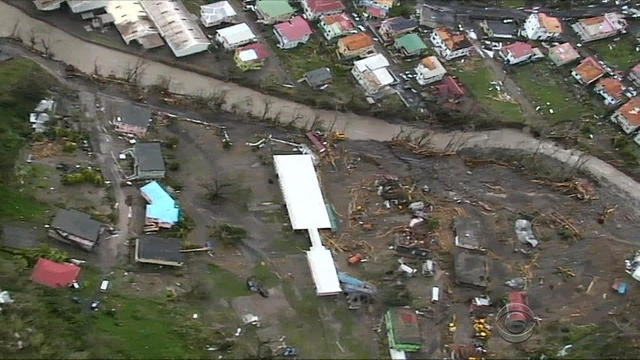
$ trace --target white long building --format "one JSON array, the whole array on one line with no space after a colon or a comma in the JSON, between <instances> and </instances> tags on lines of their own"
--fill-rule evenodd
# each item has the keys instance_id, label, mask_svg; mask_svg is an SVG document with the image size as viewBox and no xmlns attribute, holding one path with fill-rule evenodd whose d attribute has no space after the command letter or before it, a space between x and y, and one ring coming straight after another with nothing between
<instances>
[{"instance_id":1,"label":"white long building","mask_svg":"<svg viewBox=\"0 0 640 360\"><path fill-rule=\"evenodd\" d=\"M120 33L124 41L128 46L131 41L135 41L147 49L165 45L159 34L158 30L142 6L139 0L110 0L105 9L114 19L114 24Z\"/></svg>"},{"instance_id":2,"label":"white long building","mask_svg":"<svg viewBox=\"0 0 640 360\"><path fill-rule=\"evenodd\" d=\"M153 0L141 0L142 6L148 14L171 49L176 57L181 57L205 51L209 48L210 42L199 26L193 15L185 8L181 1Z\"/></svg>"}]
</instances>

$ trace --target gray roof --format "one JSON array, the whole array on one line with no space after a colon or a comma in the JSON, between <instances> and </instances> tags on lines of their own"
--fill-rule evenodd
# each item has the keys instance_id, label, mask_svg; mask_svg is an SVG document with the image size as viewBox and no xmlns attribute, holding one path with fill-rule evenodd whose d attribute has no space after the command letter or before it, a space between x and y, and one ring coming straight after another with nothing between
<instances>
[{"instance_id":1,"label":"gray roof","mask_svg":"<svg viewBox=\"0 0 640 360\"><path fill-rule=\"evenodd\" d=\"M54 228L76 236L89 241L97 242L101 224L97 221L92 219L89 215L72 209L70 210L60 209L57 213L51 225Z\"/></svg>"},{"instance_id":2,"label":"gray roof","mask_svg":"<svg viewBox=\"0 0 640 360\"><path fill-rule=\"evenodd\" d=\"M484 235L482 232L482 226L479 220L475 220L469 217L458 217L454 220L455 236L455 245L462 248L484 251L486 248Z\"/></svg>"},{"instance_id":3,"label":"gray roof","mask_svg":"<svg viewBox=\"0 0 640 360\"><path fill-rule=\"evenodd\" d=\"M496 35L515 35L517 32L517 27L514 22L510 23L503 23L502 21L490 20L485 20L487 27Z\"/></svg>"},{"instance_id":4,"label":"gray roof","mask_svg":"<svg viewBox=\"0 0 640 360\"><path fill-rule=\"evenodd\" d=\"M326 67L310 71L305 74L305 78L309 85L313 87L319 87L328 83L332 80L331 70Z\"/></svg>"},{"instance_id":5,"label":"gray roof","mask_svg":"<svg viewBox=\"0 0 640 360\"><path fill-rule=\"evenodd\" d=\"M383 21L382 23L393 31L395 32L399 32L414 28L419 25L418 21L413 19L409 19L402 17L394 17L396 18L391 18Z\"/></svg>"},{"instance_id":6,"label":"gray roof","mask_svg":"<svg viewBox=\"0 0 640 360\"><path fill-rule=\"evenodd\" d=\"M21 249L32 248L37 247L39 243L37 236L36 230L30 227L8 225L2 226L2 245L6 247L13 248Z\"/></svg>"},{"instance_id":7,"label":"gray roof","mask_svg":"<svg viewBox=\"0 0 640 360\"><path fill-rule=\"evenodd\" d=\"M163 171L165 170L161 147L160 143L155 142L151 143L136 143L134 147L134 154L138 167L138 171Z\"/></svg>"},{"instance_id":8,"label":"gray roof","mask_svg":"<svg viewBox=\"0 0 640 360\"><path fill-rule=\"evenodd\" d=\"M464 252L462 252L455 256L454 265L456 283L480 287L487 287L489 280L488 258L484 255L471 254Z\"/></svg>"},{"instance_id":9,"label":"gray roof","mask_svg":"<svg viewBox=\"0 0 640 360\"><path fill-rule=\"evenodd\" d=\"M128 104L122 104L122 105L117 111L117 112L121 118L123 123L145 128L148 126L151 116L151 112L149 109L134 105Z\"/></svg>"},{"instance_id":10,"label":"gray roof","mask_svg":"<svg viewBox=\"0 0 640 360\"><path fill-rule=\"evenodd\" d=\"M141 237L138 239L137 254L137 258L145 260L155 260L171 262L182 264L183 262L183 255L180 251L181 247L181 243L179 239L173 238L165 238L154 236L146 235Z\"/></svg>"}]
</instances>

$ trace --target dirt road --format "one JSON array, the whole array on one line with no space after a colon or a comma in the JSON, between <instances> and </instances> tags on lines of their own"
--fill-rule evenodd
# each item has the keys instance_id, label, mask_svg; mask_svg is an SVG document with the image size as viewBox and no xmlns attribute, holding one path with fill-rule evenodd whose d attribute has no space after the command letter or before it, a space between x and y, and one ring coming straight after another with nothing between
<instances>
[{"instance_id":1,"label":"dirt road","mask_svg":"<svg viewBox=\"0 0 640 360\"><path fill-rule=\"evenodd\" d=\"M171 74L170 91L181 94L198 96L224 94L225 101L223 109L240 114L249 114L261 118L266 111L267 117L278 118L284 122L294 121L298 127L309 127L315 120L327 125L335 123L334 129L342 129L350 139L388 141L401 132L416 138L427 136L431 147L441 150L457 150L475 147L518 150L552 157L571 167L576 167L590 174L599 180L610 184L640 203L640 184L606 162L577 150L565 149L550 141L536 139L523 132L509 129L481 132L470 132L438 133L391 123L371 117L316 109L284 99L266 95L238 85L214 79L195 73L174 68L157 62L145 61L143 74L138 80L141 85L152 85ZM94 73L96 69L102 76L111 74L122 77L141 63L138 57L78 39L56 28L33 18L5 3L0 2L0 37L18 36L27 44L32 33L41 41L36 46L43 50L43 42L55 59L74 66L86 73ZM48 67L49 62L39 59L41 64Z\"/></svg>"}]
</instances>

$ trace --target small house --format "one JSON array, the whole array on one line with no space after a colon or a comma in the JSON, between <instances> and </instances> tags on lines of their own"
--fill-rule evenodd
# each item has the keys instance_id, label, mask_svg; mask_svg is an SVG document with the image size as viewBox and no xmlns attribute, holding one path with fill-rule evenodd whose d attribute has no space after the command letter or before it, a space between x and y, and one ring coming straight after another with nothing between
<instances>
[{"instance_id":1,"label":"small house","mask_svg":"<svg viewBox=\"0 0 640 360\"><path fill-rule=\"evenodd\" d=\"M400 52L404 57L418 56L425 52L428 49L420 37L420 36L414 33L410 33L402 36L396 39L394 43L394 48Z\"/></svg>"},{"instance_id":2,"label":"small house","mask_svg":"<svg viewBox=\"0 0 640 360\"><path fill-rule=\"evenodd\" d=\"M515 38L518 32L517 28L514 22L507 22L495 20L482 20L479 24L483 32L487 38L504 39L511 39Z\"/></svg>"},{"instance_id":3,"label":"small house","mask_svg":"<svg viewBox=\"0 0 640 360\"><path fill-rule=\"evenodd\" d=\"M606 13L605 15L580 20L572 25L572 27L584 43L585 42L593 41L610 37L626 32L628 28L628 24L623 15L616 13Z\"/></svg>"},{"instance_id":4,"label":"small house","mask_svg":"<svg viewBox=\"0 0 640 360\"><path fill-rule=\"evenodd\" d=\"M134 159L134 168L133 175L128 177L129 180L152 179L163 178L166 171L160 143L154 142L149 143L136 143L132 149L128 149L123 152L132 155Z\"/></svg>"},{"instance_id":5,"label":"small house","mask_svg":"<svg viewBox=\"0 0 640 360\"><path fill-rule=\"evenodd\" d=\"M153 181L140 188L141 195L148 203L145 210L145 226L151 230L157 230L161 228L170 228L178 223L180 218L180 208L174 198L156 181Z\"/></svg>"},{"instance_id":6,"label":"small house","mask_svg":"<svg viewBox=\"0 0 640 360\"><path fill-rule=\"evenodd\" d=\"M255 11L257 16L261 22L268 24L273 24L279 22L288 20L294 14L294 10L289 4L287 0L257 0L255 7Z\"/></svg>"},{"instance_id":7,"label":"small house","mask_svg":"<svg viewBox=\"0 0 640 360\"><path fill-rule=\"evenodd\" d=\"M216 31L216 41L222 44L225 49L229 50L234 49L243 45L257 41L257 38L250 28L246 23L242 23L226 27Z\"/></svg>"},{"instance_id":8,"label":"small house","mask_svg":"<svg viewBox=\"0 0 640 360\"><path fill-rule=\"evenodd\" d=\"M36 283L52 288L68 287L77 281L82 268L70 263L59 263L43 258L39 258L34 268L31 276L31 280Z\"/></svg>"},{"instance_id":9,"label":"small house","mask_svg":"<svg viewBox=\"0 0 640 360\"><path fill-rule=\"evenodd\" d=\"M439 81L443 79L447 72L438 59L434 56L430 56L422 59L418 65L415 69L416 73L416 81L422 86Z\"/></svg>"},{"instance_id":10,"label":"small house","mask_svg":"<svg viewBox=\"0 0 640 360\"><path fill-rule=\"evenodd\" d=\"M541 12L530 14L525 22L522 31L522 35L531 40L549 40L557 38L562 34L562 24L560 19Z\"/></svg>"},{"instance_id":11,"label":"small house","mask_svg":"<svg viewBox=\"0 0 640 360\"><path fill-rule=\"evenodd\" d=\"M135 251L135 261L141 263L147 263L152 264L178 267L183 265L184 261L184 257L180 250L181 250L181 243L180 239L172 238L166 238L148 235L144 235L137 239L136 238Z\"/></svg>"},{"instance_id":12,"label":"small house","mask_svg":"<svg viewBox=\"0 0 640 360\"><path fill-rule=\"evenodd\" d=\"M451 76L445 76L441 84L434 85L440 99L447 101L454 101L464 97L466 93L461 83L455 78Z\"/></svg>"},{"instance_id":13,"label":"small house","mask_svg":"<svg viewBox=\"0 0 640 360\"><path fill-rule=\"evenodd\" d=\"M315 88L320 88L332 82L332 76L331 71L328 67L324 67L307 72L304 76L304 80L308 83L310 87Z\"/></svg>"},{"instance_id":14,"label":"small house","mask_svg":"<svg viewBox=\"0 0 640 360\"><path fill-rule=\"evenodd\" d=\"M359 0L359 6L364 8L367 14L375 18L383 18L387 16L390 10L394 5L396 1L394 0Z\"/></svg>"},{"instance_id":15,"label":"small house","mask_svg":"<svg viewBox=\"0 0 640 360\"><path fill-rule=\"evenodd\" d=\"M430 39L436 51L442 57L446 60L451 60L455 58L468 56L472 48L472 45L464 33L453 33L449 28L441 27L435 29L432 33Z\"/></svg>"},{"instance_id":16,"label":"small house","mask_svg":"<svg viewBox=\"0 0 640 360\"><path fill-rule=\"evenodd\" d=\"M415 20L402 17L395 17L382 21L379 31L382 38L387 42L392 42L396 38L404 34L414 31L418 27L419 23Z\"/></svg>"},{"instance_id":17,"label":"small house","mask_svg":"<svg viewBox=\"0 0 640 360\"><path fill-rule=\"evenodd\" d=\"M629 71L628 78L634 85L640 87L640 63L636 65Z\"/></svg>"},{"instance_id":18,"label":"small house","mask_svg":"<svg viewBox=\"0 0 640 360\"><path fill-rule=\"evenodd\" d=\"M624 91L625 93L626 88L623 83L619 80L614 78L603 78L598 81L594 87L594 92L598 94L604 98L605 105L610 106L614 106L620 104L625 98Z\"/></svg>"},{"instance_id":19,"label":"small house","mask_svg":"<svg viewBox=\"0 0 640 360\"><path fill-rule=\"evenodd\" d=\"M314 20L322 16L339 14L345 10L344 4L339 0L300 0L306 19L310 20Z\"/></svg>"},{"instance_id":20,"label":"small house","mask_svg":"<svg viewBox=\"0 0 640 360\"><path fill-rule=\"evenodd\" d=\"M583 59L579 65L572 70L571 74L580 84L584 85L588 85L594 82L600 78L605 75L605 71L601 64L593 57L588 57Z\"/></svg>"},{"instance_id":21,"label":"small house","mask_svg":"<svg viewBox=\"0 0 640 360\"><path fill-rule=\"evenodd\" d=\"M384 317L390 348L398 351L417 352L422 348L422 338L419 326L419 321L415 311L408 308L391 308L386 312Z\"/></svg>"},{"instance_id":22,"label":"small house","mask_svg":"<svg viewBox=\"0 0 640 360\"><path fill-rule=\"evenodd\" d=\"M200 6L200 17L202 24L206 27L210 27L224 23L233 23L236 21L236 17L237 13L228 1L220 1L213 3L209 4Z\"/></svg>"},{"instance_id":23,"label":"small house","mask_svg":"<svg viewBox=\"0 0 640 360\"><path fill-rule=\"evenodd\" d=\"M59 209L52 222L48 231L49 236L61 242L78 246L83 249L89 251L97 244L99 237L101 228L101 224L97 221L92 219L88 214L71 209L72 210Z\"/></svg>"},{"instance_id":24,"label":"small house","mask_svg":"<svg viewBox=\"0 0 640 360\"><path fill-rule=\"evenodd\" d=\"M300 16L296 16L285 22L274 25L273 31L276 36L278 43L278 47L284 49L289 49L297 47L298 45L306 43L313 32L308 22Z\"/></svg>"},{"instance_id":25,"label":"small house","mask_svg":"<svg viewBox=\"0 0 640 360\"><path fill-rule=\"evenodd\" d=\"M128 104L123 104L122 106L114 111L116 115L113 120L114 128L116 132L133 135L137 137L145 137L151 118L151 110L139 106Z\"/></svg>"},{"instance_id":26,"label":"small house","mask_svg":"<svg viewBox=\"0 0 640 360\"><path fill-rule=\"evenodd\" d=\"M377 54L354 62L354 65L352 69L352 74L356 80L369 96L383 96L389 93L392 89L390 85L396 82L396 80L388 70L389 64L388 60L381 54Z\"/></svg>"},{"instance_id":27,"label":"small house","mask_svg":"<svg viewBox=\"0 0 640 360\"><path fill-rule=\"evenodd\" d=\"M330 40L341 37L346 35L356 33L355 26L353 21L349 16L344 13L341 13L333 15L327 15L320 18L320 22L318 23L318 27L322 33L326 40Z\"/></svg>"},{"instance_id":28,"label":"small house","mask_svg":"<svg viewBox=\"0 0 640 360\"><path fill-rule=\"evenodd\" d=\"M580 55L570 43L564 43L555 46L549 49L549 53L548 55L550 59L556 66L560 66L565 65L574 61L580 58Z\"/></svg>"},{"instance_id":29,"label":"small house","mask_svg":"<svg viewBox=\"0 0 640 360\"><path fill-rule=\"evenodd\" d=\"M640 126L640 97L633 97L623 105L616 110L611 116L611 121L619 125L626 134L630 134L636 131Z\"/></svg>"},{"instance_id":30,"label":"small house","mask_svg":"<svg viewBox=\"0 0 640 360\"><path fill-rule=\"evenodd\" d=\"M364 32L346 36L340 39L337 44L337 53L340 58L347 59L358 57L364 57L375 53L374 44L374 40L367 34Z\"/></svg>"},{"instance_id":31,"label":"small house","mask_svg":"<svg viewBox=\"0 0 640 360\"><path fill-rule=\"evenodd\" d=\"M236 49L234 56L234 60L237 66L243 71L253 70L257 70L261 68L266 60L270 54L268 47L262 43L252 43Z\"/></svg>"},{"instance_id":32,"label":"small house","mask_svg":"<svg viewBox=\"0 0 640 360\"><path fill-rule=\"evenodd\" d=\"M501 59L506 65L514 65L533 60L535 58L539 58L543 56L541 52L536 48L527 43L518 41L506 46L502 47L498 53L498 55Z\"/></svg>"}]
</instances>

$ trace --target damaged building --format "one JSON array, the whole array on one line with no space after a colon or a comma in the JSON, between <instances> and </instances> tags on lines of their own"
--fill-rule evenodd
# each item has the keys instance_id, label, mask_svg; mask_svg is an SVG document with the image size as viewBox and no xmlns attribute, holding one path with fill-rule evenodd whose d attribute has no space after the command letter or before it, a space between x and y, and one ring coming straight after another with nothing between
<instances>
[{"instance_id":1,"label":"damaged building","mask_svg":"<svg viewBox=\"0 0 640 360\"><path fill-rule=\"evenodd\" d=\"M99 238L101 225L98 221L94 220L87 214L72 209L70 210L61 209L57 213L51 224L48 232L50 237L62 242L78 246L85 250L90 251L97 243Z\"/></svg>"}]
</instances>

